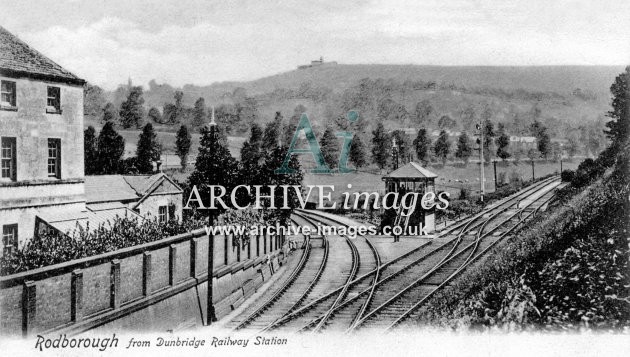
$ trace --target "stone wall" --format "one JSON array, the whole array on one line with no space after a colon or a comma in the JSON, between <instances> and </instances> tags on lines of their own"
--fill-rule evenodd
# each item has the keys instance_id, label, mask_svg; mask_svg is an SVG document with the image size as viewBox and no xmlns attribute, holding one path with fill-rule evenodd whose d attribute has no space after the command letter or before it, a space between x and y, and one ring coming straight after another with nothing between
<instances>
[{"instance_id":1,"label":"stone wall","mask_svg":"<svg viewBox=\"0 0 630 357\"><path fill-rule=\"evenodd\" d=\"M134 247L0 278L0 335L17 335L28 336L38 333L60 332L72 334L94 329L123 329L149 331L175 330L202 324L206 317L207 265L208 239L203 229ZM281 237L262 236L252 240L250 244L239 247L233 245L233 237L216 236L214 241L213 300L216 317L220 319L241 304L259 288L277 269L286 256ZM271 264L267 264L267 255L271 258ZM259 255L255 253L257 240Z\"/></svg>"}]
</instances>

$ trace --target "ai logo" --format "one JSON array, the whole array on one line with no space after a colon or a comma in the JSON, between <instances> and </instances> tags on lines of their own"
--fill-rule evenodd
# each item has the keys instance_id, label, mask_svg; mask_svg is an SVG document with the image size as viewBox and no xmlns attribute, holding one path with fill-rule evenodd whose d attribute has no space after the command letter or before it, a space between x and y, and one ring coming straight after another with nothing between
<instances>
[{"instance_id":1,"label":"ai logo","mask_svg":"<svg viewBox=\"0 0 630 357\"><path fill-rule=\"evenodd\" d=\"M347 163L349 155L350 147L352 142L353 134L345 131L337 132L336 136L343 138L343 143L338 163L338 169L332 171L325 161L318 142L313 132L311 124L306 113L302 113L301 117L290 145L284 161L281 167L275 170L275 174L290 174L296 172L288 166L292 155L295 154L311 154L313 157L317 166L310 173L327 174L335 172L344 173L352 172L356 170L347 167ZM300 149L296 147L297 142L301 131L303 131L308 142L309 148ZM356 122L359 118L358 112L354 111L349 111L345 117L351 122Z\"/></svg>"}]
</instances>

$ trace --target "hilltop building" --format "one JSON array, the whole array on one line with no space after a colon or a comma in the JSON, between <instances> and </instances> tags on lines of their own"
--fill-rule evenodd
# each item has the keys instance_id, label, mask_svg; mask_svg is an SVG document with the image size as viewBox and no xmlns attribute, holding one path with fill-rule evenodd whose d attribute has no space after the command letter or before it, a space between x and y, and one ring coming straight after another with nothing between
<instances>
[{"instance_id":1,"label":"hilltop building","mask_svg":"<svg viewBox=\"0 0 630 357\"><path fill-rule=\"evenodd\" d=\"M335 65L339 64L335 61L327 62L325 62L323 57L319 57L321 58L318 60L312 60L310 64L298 66L297 69L306 69L310 68L315 67L330 65Z\"/></svg>"},{"instance_id":2,"label":"hilltop building","mask_svg":"<svg viewBox=\"0 0 630 357\"><path fill-rule=\"evenodd\" d=\"M83 123L83 89L85 82L35 50L0 26L0 232L1 236L0 251L5 254L21 246L39 232L52 229L65 233L79 227L95 227L118 216L146 217L151 216L164 220L181 216L183 191L176 184L163 174L140 176L84 176Z\"/></svg>"}]
</instances>

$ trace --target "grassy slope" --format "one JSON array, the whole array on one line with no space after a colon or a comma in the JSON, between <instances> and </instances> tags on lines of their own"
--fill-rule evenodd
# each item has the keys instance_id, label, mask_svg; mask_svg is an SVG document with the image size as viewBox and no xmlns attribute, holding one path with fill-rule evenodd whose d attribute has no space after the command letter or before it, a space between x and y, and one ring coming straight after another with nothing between
<instances>
[{"instance_id":1,"label":"grassy slope","mask_svg":"<svg viewBox=\"0 0 630 357\"><path fill-rule=\"evenodd\" d=\"M626 178L624 184L599 181L576 195L567 202L552 209L539 217L516 236L499 244L494 251L461 275L448 287L436 294L421 311L420 322L449 328L498 328L506 330L516 330L537 328L558 329L608 328L625 329L630 322L630 301L623 301L629 294L628 260L627 223L628 206L626 200L628 187Z\"/></svg>"}]
</instances>

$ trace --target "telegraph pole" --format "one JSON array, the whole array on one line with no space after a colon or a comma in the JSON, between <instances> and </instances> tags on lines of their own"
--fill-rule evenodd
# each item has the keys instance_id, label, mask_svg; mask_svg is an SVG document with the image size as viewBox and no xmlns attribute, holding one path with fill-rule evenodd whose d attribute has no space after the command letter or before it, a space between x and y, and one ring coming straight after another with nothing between
<instances>
[{"instance_id":1,"label":"telegraph pole","mask_svg":"<svg viewBox=\"0 0 630 357\"><path fill-rule=\"evenodd\" d=\"M479 150L480 154L480 198L483 205L484 200L485 190L485 183L484 160L484 126L482 121L481 123L477 124L477 128L480 132L480 146Z\"/></svg>"},{"instance_id":2,"label":"telegraph pole","mask_svg":"<svg viewBox=\"0 0 630 357\"><path fill-rule=\"evenodd\" d=\"M214 244L214 235L211 228L208 235L208 257L207 259L208 263L207 274L208 278L207 283L207 302L206 325L209 326L216 320L213 302L213 285L212 281L213 277L213 266ZM217 140L217 130L216 126L214 106L212 108L211 121L209 125L210 135L213 139ZM213 210L209 210L208 221L209 227L213 227L215 218Z\"/></svg>"},{"instance_id":3,"label":"telegraph pole","mask_svg":"<svg viewBox=\"0 0 630 357\"><path fill-rule=\"evenodd\" d=\"M498 187L497 174L497 169L496 164L497 166L497 161L495 160L493 160L494 175L495 191L496 191Z\"/></svg>"},{"instance_id":4,"label":"telegraph pole","mask_svg":"<svg viewBox=\"0 0 630 357\"><path fill-rule=\"evenodd\" d=\"M395 136L393 139L392 137L392 154L393 158L394 170L396 170L397 169L399 165L398 160L399 160L398 156L398 147Z\"/></svg>"}]
</instances>

